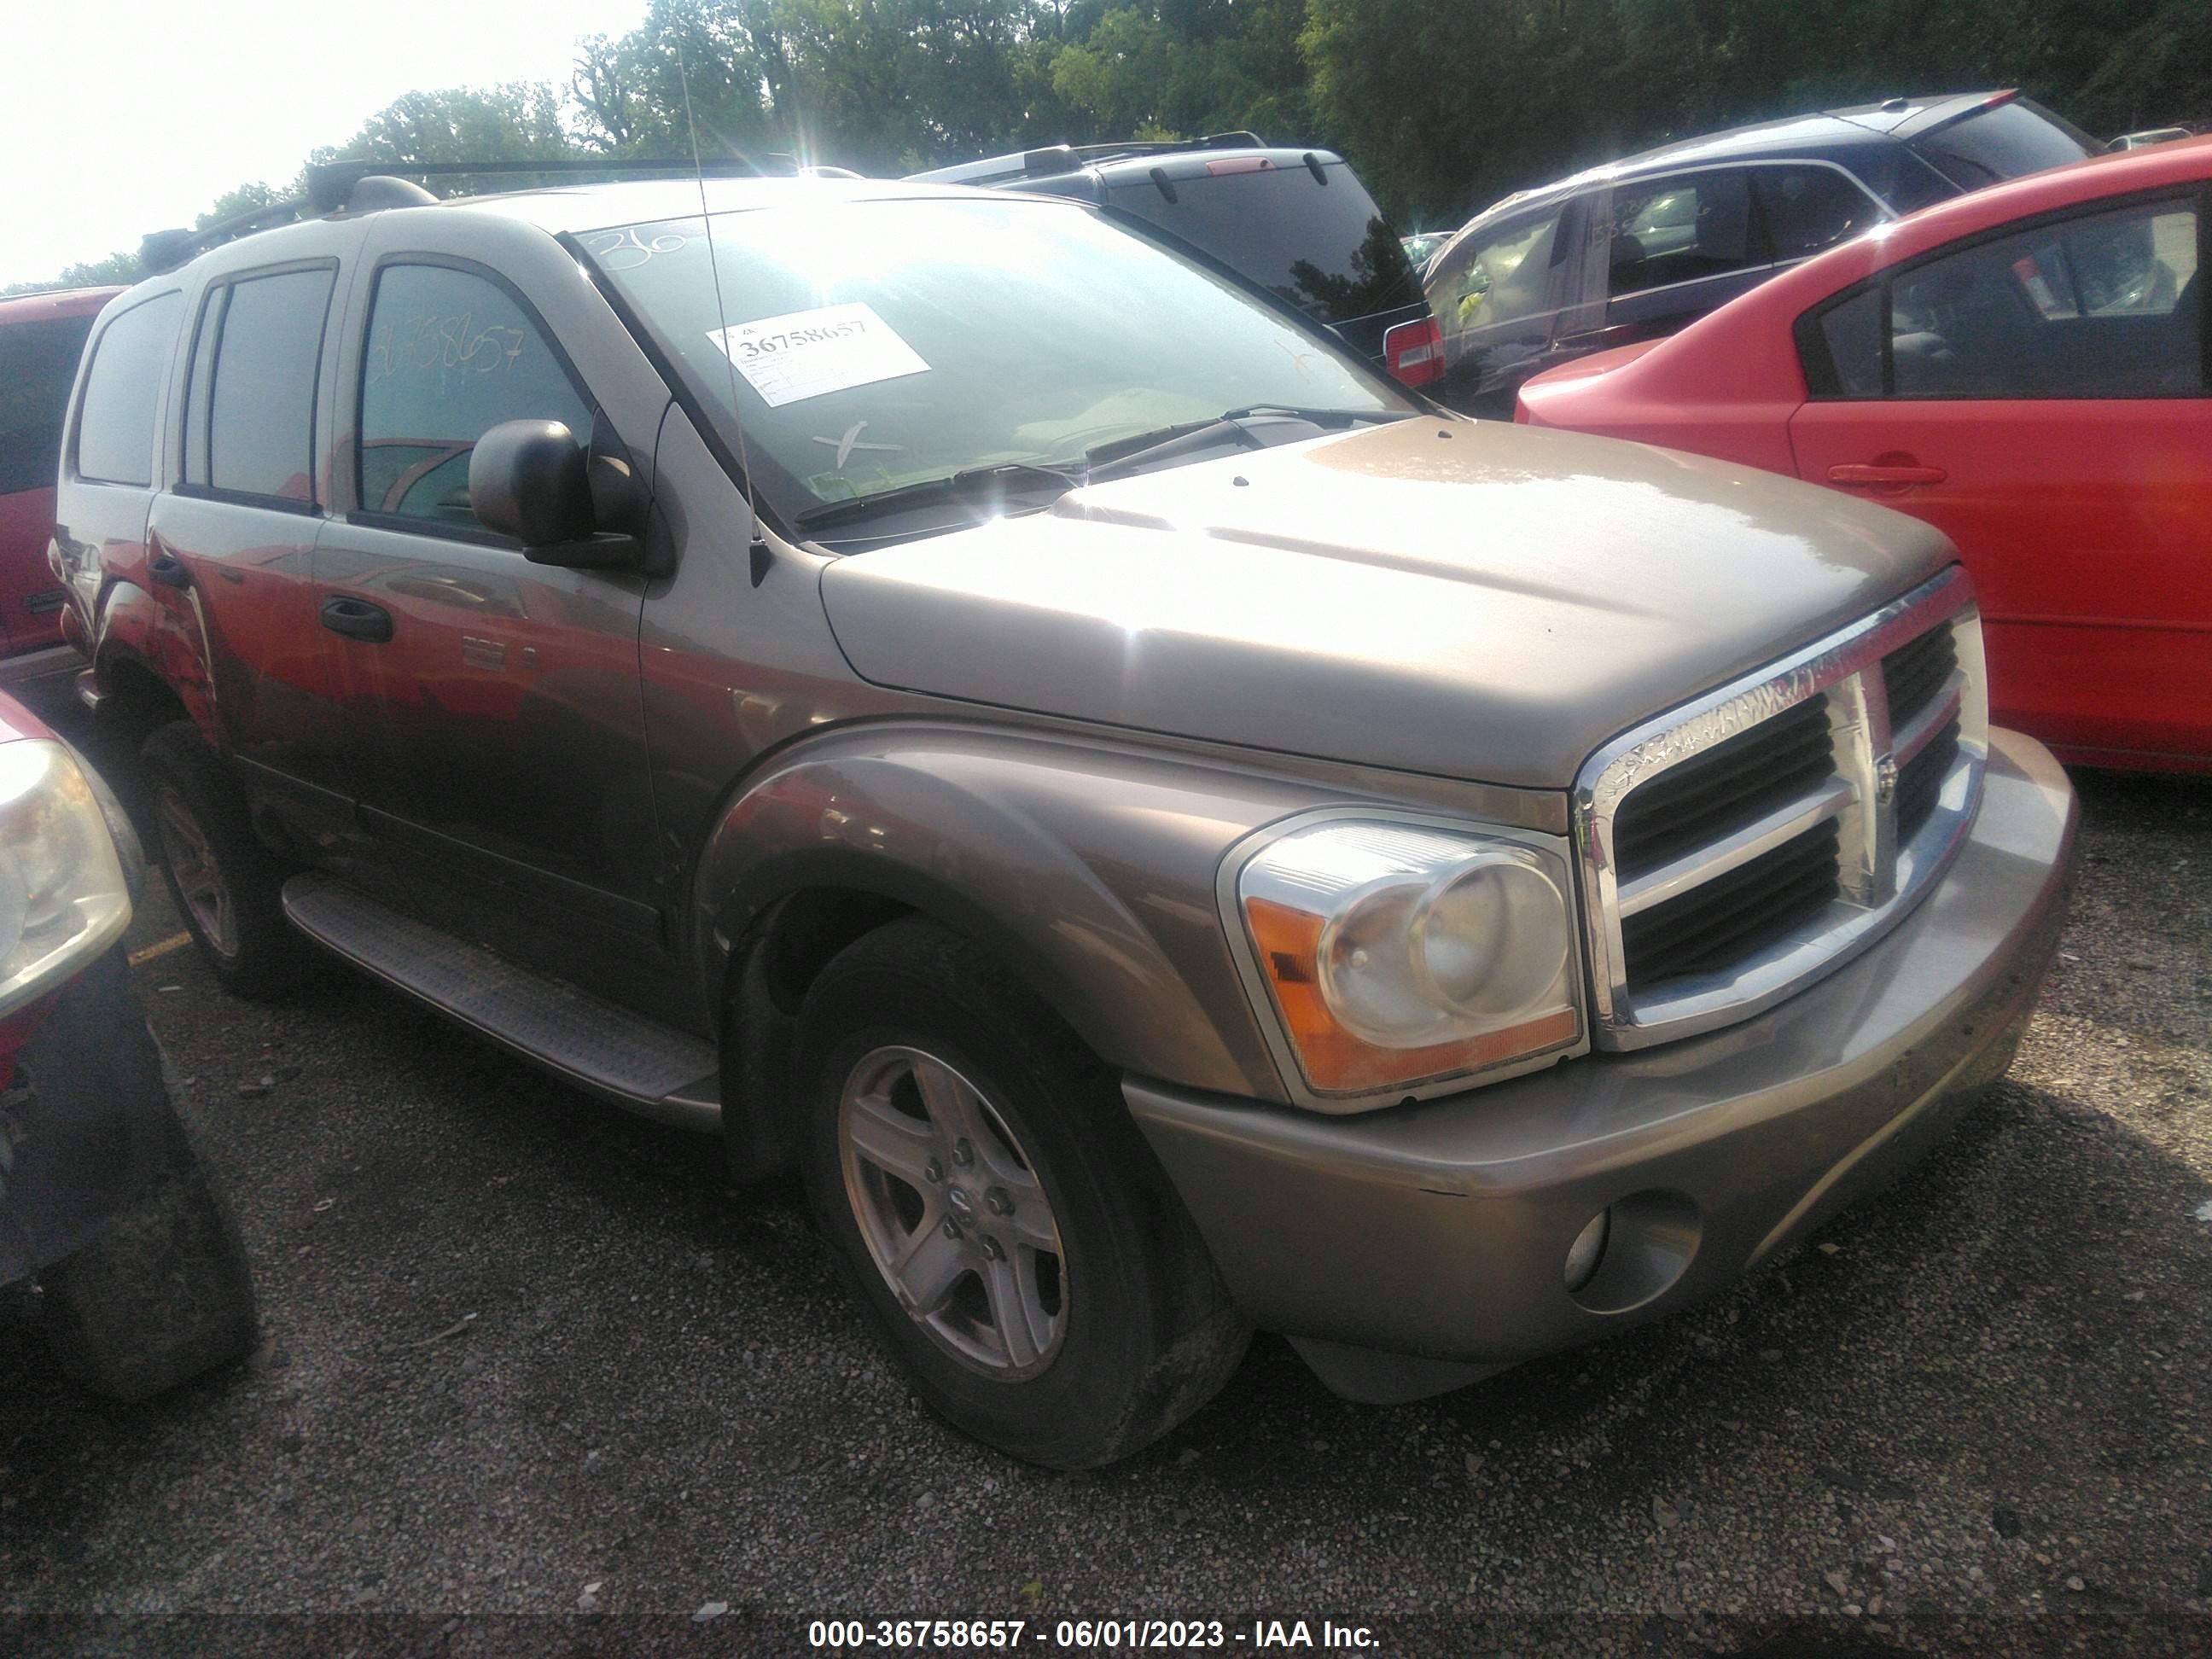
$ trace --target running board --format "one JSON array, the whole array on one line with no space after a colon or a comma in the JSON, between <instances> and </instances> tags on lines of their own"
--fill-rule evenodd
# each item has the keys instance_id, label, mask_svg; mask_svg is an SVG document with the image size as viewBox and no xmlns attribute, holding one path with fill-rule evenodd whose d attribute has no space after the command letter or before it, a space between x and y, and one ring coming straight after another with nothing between
<instances>
[{"instance_id":1,"label":"running board","mask_svg":"<svg viewBox=\"0 0 2212 1659\"><path fill-rule=\"evenodd\" d=\"M720 1061L714 1045L522 967L398 911L327 875L308 872L287 880L281 896L287 915L301 932L353 965L562 1079L641 1115L690 1129L715 1131L721 1118Z\"/></svg>"}]
</instances>

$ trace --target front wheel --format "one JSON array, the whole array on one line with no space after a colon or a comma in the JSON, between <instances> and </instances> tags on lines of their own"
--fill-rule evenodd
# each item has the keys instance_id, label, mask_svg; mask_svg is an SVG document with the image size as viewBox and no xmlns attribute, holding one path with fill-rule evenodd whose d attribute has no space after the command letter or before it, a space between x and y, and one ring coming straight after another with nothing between
<instances>
[{"instance_id":1,"label":"front wheel","mask_svg":"<svg viewBox=\"0 0 2212 1659\"><path fill-rule=\"evenodd\" d=\"M244 801L231 778L191 721L176 721L153 732L142 749L142 765L157 847L171 896L203 958L228 990L248 998L275 1000L292 993L315 963L312 947L291 925L283 911L281 890L287 869L253 833Z\"/></svg>"},{"instance_id":2,"label":"front wheel","mask_svg":"<svg viewBox=\"0 0 2212 1659\"><path fill-rule=\"evenodd\" d=\"M1112 1073L983 952L932 923L910 919L868 934L830 963L810 992L799 1020L800 1159L811 1202L876 1336L927 1404L957 1427L1013 1455L1060 1468L1090 1468L1131 1453L1170 1431L1217 1392L1242 1357L1249 1328L1231 1304L1194 1226L1120 1099Z\"/></svg>"}]
</instances>

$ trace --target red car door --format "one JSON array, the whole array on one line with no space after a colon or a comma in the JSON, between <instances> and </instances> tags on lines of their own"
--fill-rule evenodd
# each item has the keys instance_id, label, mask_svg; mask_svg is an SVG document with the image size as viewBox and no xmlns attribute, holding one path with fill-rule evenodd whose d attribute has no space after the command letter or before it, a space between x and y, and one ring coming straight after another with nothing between
<instances>
[{"instance_id":1,"label":"red car door","mask_svg":"<svg viewBox=\"0 0 2212 1659\"><path fill-rule=\"evenodd\" d=\"M2199 259L2203 215L2194 194L2114 208L2104 204L1916 260L1808 318L1800 337L1830 356L1832 383L1794 416L1790 432L1800 476L1893 506L1935 524L1957 543L1979 586L1988 645L1993 718L2039 737L2075 761L2149 766L2212 754L2212 400L2208 400Z\"/></svg>"}]
</instances>

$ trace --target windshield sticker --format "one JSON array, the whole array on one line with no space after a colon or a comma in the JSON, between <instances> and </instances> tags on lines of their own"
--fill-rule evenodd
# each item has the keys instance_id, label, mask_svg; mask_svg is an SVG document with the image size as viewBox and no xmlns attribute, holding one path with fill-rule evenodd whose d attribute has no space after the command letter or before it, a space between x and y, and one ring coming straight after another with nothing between
<instances>
[{"instance_id":1,"label":"windshield sticker","mask_svg":"<svg viewBox=\"0 0 2212 1659\"><path fill-rule=\"evenodd\" d=\"M708 334L769 406L776 407L843 390L927 371L929 366L863 301L761 319Z\"/></svg>"}]
</instances>

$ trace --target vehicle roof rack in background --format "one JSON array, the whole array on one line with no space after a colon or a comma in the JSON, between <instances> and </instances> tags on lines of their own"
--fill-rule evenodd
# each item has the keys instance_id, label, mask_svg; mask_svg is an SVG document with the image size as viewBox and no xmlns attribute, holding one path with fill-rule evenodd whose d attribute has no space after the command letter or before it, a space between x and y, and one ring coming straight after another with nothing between
<instances>
[{"instance_id":1,"label":"vehicle roof rack in background","mask_svg":"<svg viewBox=\"0 0 2212 1659\"><path fill-rule=\"evenodd\" d=\"M149 274L167 273L212 248L275 226L343 213L363 213L435 203L441 198L412 180L439 178L565 176L760 176L763 169L750 161L579 156L409 163L375 159L344 160L312 164L306 169L306 195L269 204L196 230L181 228L154 232L142 239L139 259ZM829 171L799 168L794 160L791 171Z\"/></svg>"},{"instance_id":2,"label":"vehicle roof rack in background","mask_svg":"<svg viewBox=\"0 0 2212 1659\"><path fill-rule=\"evenodd\" d=\"M1094 162L1123 156L1134 157L1210 149L1240 148L1265 148L1265 142L1254 132L1238 130L1208 135L1188 140L1142 141L1052 146L1021 153L1022 171L1031 176L1050 176Z\"/></svg>"}]
</instances>

